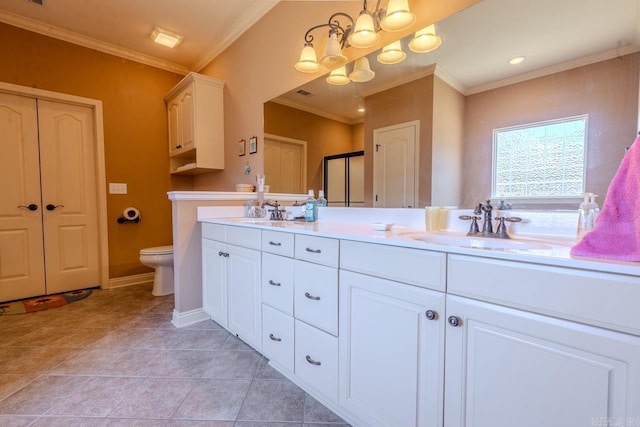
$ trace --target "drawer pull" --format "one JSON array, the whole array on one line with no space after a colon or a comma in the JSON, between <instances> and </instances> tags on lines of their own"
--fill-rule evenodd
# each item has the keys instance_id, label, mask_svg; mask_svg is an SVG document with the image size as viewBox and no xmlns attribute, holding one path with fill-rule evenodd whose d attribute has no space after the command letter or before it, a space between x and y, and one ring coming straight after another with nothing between
<instances>
[{"instance_id":1,"label":"drawer pull","mask_svg":"<svg viewBox=\"0 0 640 427\"><path fill-rule=\"evenodd\" d=\"M320 366L321 364L321 362L313 360L309 355L306 355L305 358L307 362L315 366Z\"/></svg>"},{"instance_id":2,"label":"drawer pull","mask_svg":"<svg viewBox=\"0 0 640 427\"><path fill-rule=\"evenodd\" d=\"M282 340L283 339L274 336L273 334L269 334L269 338L273 341L277 342L281 342Z\"/></svg>"},{"instance_id":3,"label":"drawer pull","mask_svg":"<svg viewBox=\"0 0 640 427\"><path fill-rule=\"evenodd\" d=\"M280 247L278 246L282 246L282 243L278 242L269 241L269 245Z\"/></svg>"},{"instance_id":4,"label":"drawer pull","mask_svg":"<svg viewBox=\"0 0 640 427\"><path fill-rule=\"evenodd\" d=\"M321 249L313 249L308 247L307 246L306 251L311 253L320 254L322 252Z\"/></svg>"},{"instance_id":5,"label":"drawer pull","mask_svg":"<svg viewBox=\"0 0 640 427\"><path fill-rule=\"evenodd\" d=\"M281 285L281 283L275 282L273 280L269 280L269 282L268 283L273 286L280 287Z\"/></svg>"},{"instance_id":6,"label":"drawer pull","mask_svg":"<svg viewBox=\"0 0 640 427\"><path fill-rule=\"evenodd\" d=\"M319 296L314 296L306 292L305 295L305 297L311 300L318 301L321 299Z\"/></svg>"}]
</instances>

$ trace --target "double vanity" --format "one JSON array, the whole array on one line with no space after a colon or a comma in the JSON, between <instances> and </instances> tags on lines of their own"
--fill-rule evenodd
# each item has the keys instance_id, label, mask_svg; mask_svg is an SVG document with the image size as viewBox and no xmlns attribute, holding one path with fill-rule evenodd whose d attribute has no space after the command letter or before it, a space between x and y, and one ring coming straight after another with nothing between
<instances>
[{"instance_id":1,"label":"double vanity","mask_svg":"<svg viewBox=\"0 0 640 427\"><path fill-rule=\"evenodd\" d=\"M414 426L640 426L640 264L569 257L572 240L516 234L512 240L468 237L460 227L442 232L426 232L418 210L391 210L363 209L324 208L316 224L243 218L215 218L199 215L202 228L203 309L210 317L268 358L272 366L355 426ZM372 221L396 222L390 230L375 230Z\"/></svg>"}]
</instances>

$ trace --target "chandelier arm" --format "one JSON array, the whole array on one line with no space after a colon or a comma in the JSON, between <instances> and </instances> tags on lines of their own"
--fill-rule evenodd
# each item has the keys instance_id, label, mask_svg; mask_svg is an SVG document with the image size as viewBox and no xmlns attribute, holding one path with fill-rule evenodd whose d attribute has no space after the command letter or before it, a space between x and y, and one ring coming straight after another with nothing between
<instances>
[{"instance_id":1,"label":"chandelier arm","mask_svg":"<svg viewBox=\"0 0 640 427\"><path fill-rule=\"evenodd\" d=\"M323 23L325 24L320 24L312 27L306 32L304 37L305 43L312 43L314 39L313 35L311 34L310 33L319 28L325 27L329 27L334 28L334 27L335 26L330 23Z\"/></svg>"},{"instance_id":2,"label":"chandelier arm","mask_svg":"<svg viewBox=\"0 0 640 427\"><path fill-rule=\"evenodd\" d=\"M352 30L355 25L355 22L351 16L345 13L341 12L337 12L330 16L329 21L329 25L332 29L336 31L337 36L340 37L340 43L342 48L348 45L347 39ZM348 21L346 27L342 27L337 17L345 17Z\"/></svg>"}]
</instances>

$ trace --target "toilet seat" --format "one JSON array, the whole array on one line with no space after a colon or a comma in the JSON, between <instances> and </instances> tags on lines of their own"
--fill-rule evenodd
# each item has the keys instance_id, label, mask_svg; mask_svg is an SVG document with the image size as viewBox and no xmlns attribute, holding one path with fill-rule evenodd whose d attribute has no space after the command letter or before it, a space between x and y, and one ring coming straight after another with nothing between
<instances>
[{"instance_id":1,"label":"toilet seat","mask_svg":"<svg viewBox=\"0 0 640 427\"><path fill-rule=\"evenodd\" d=\"M140 255L161 255L172 254L173 252L173 246L171 245L168 245L164 246L159 246L142 249L140 251Z\"/></svg>"}]
</instances>

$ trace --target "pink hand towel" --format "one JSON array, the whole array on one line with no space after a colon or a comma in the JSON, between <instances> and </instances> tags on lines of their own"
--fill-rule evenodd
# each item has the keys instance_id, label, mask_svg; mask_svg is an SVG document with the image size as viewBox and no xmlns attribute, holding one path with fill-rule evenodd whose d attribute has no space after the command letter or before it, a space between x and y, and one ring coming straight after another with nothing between
<instances>
[{"instance_id":1,"label":"pink hand towel","mask_svg":"<svg viewBox=\"0 0 640 427\"><path fill-rule=\"evenodd\" d=\"M619 168L610 185L603 207L596 221L594 229L586 234L571 250L571 255L629 261L640 261L640 135L626 154Z\"/></svg>"}]
</instances>

